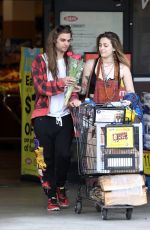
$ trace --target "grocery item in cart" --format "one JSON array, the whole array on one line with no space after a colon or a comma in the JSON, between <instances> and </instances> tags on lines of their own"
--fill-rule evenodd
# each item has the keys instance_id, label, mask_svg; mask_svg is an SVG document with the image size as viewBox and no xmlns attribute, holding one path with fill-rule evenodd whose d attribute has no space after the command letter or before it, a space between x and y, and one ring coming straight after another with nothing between
<instances>
[{"instance_id":1,"label":"grocery item in cart","mask_svg":"<svg viewBox=\"0 0 150 230\"><path fill-rule=\"evenodd\" d=\"M137 206L142 205L147 203L147 195L146 193L147 189L146 189L144 176L139 174L128 174L122 175L124 174L120 175L112 175L102 176L98 178L98 184L99 186L95 192L97 199L98 201L98 199L105 205L130 205Z\"/></svg>"},{"instance_id":2,"label":"grocery item in cart","mask_svg":"<svg viewBox=\"0 0 150 230\"><path fill-rule=\"evenodd\" d=\"M145 185L145 179L143 175L137 174L122 174L120 175L107 175L98 177L98 185L100 185L103 191L109 191L118 189L119 190L131 188L134 188L140 186L140 187Z\"/></svg>"},{"instance_id":3,"label":"grocery item in cart","mask_svg":"<svg viewBox=\"0 0 150 230\"><path fill-rule=\"evenodd\" d=\"M121 107L123 108L113 107L102 107L98 105L97 105L95 109L96 110L95 115L95 122L108 123L124 123L125 119L125 108Z\"/></svg>"},{"instance_id":4,"label":"grocery item in cart","mask_svg":"<svg viewBox=\"0 0 150 230\"><path fill-rule=\"evenodd\" d=\"M86 152L84 158L84 167L85 171L87 174L97 172L97 167L96 169L97 163L97 145L96 141L97 143L96 134L96 127L94 126L90 126L87 132L86 148ZM104 128L102 128L102 131L100 131L104 134L102 135L101 136L101 144L105 145L105 141Z\"/></svg>"}]
</instances>

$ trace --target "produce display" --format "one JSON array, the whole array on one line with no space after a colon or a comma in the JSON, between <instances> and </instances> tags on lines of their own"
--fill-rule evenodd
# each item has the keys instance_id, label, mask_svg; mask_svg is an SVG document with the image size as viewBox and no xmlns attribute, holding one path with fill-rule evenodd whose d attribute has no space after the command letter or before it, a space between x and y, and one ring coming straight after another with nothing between
<instances>
[{"instance_id":1,"label":"produce display","mask_svg":"<svg viewBox=\"0 0 150 230\"><path fill-rule=\"evenodd\" d=\"M3 93L9 93L18 94L19 92L19 82L20 84L19 71L17 69L13 68L4 68L6 69L1 68L0 71L0 92Z\"/></svg>"}]
</instances>

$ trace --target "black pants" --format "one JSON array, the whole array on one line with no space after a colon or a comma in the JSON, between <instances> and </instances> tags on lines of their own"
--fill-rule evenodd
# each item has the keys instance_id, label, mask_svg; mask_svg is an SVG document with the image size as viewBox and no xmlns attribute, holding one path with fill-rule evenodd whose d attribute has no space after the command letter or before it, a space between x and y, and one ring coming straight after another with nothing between
<instances>
[{"instance_id":1,"label":"black pants","mask_svg":"<svg viewBox=\"0 0 150 230\"><path fill-rule=\"evenodd\" d=\"M43 171L43 176L42 180L44 181L48 181L49 182L51 186L53 191L55 191L56 187L59 187L64 186L65 182L66 182L68 170L70 165L71 155L70 147L71 147L73 136L73 123L71 115L70 114L63 117L62 118L62 126L59 126L56 122L56 118L52 117L46 116L35 118L34 123L34 130L36 137L39 141L40 145L44 150L43 149L44 160L47 166L46 171Z\"/></svg>"}]
</instances>

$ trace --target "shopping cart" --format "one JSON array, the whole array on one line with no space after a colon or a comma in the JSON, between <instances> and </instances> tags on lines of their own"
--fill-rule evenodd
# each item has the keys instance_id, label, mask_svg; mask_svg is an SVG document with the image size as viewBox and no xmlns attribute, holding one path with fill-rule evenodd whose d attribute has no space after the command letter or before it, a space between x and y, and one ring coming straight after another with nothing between
<instances>
[{"instance_id":1,"label":"shopping cart","mask_svg":"<svg viewBox=\"0 0 150 230\"><path fill-rule=\"evenodd\" d=\"M107 219L107 215L108 209L112 209L116 208L125 210L126 219L131 219L132 215L133 207L132 205L105 205L100 197L97 196L97 192L99 188L97 186L97 178L106 175L138 174L143 171L143 166L142 155L143 151L142 128L142 123L130 123L125 121L125 108L104 107L99 105L94 107L89 104L81 104L81 106L77 108L73 108L72 113L74 124L76 137L77 147L78 169L79 174L81 179L81 183L78 190L76 202L75 207L75 213L81 214L82 208L82 202L83 198L91 200L95 203L96 210L101 212L102 219Z\"/></svg>"}]
</instances>

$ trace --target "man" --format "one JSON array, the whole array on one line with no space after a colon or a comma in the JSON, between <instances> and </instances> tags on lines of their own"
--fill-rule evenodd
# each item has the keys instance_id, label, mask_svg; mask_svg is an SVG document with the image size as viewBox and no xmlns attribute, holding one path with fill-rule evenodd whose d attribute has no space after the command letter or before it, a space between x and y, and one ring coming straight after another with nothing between
<instances>
[{"instance_id":1,"label":"man","mask_svg":"<svg viewBox=\"0 0 150 230\"><path fill-rule=\"evenodd\" d=\"M70 163L71 154L70 151L73 135L73 123L69 108L64 105L64 98L66 87L75 84L75 80L70 76L66 76L67 64L67 52L70 48L72 36L72 32L70 26L64 26L60 25L52 30L49 34L47 42L46 52L43 54L39 54L32 63L32 74L36 97L35 102L35 107L32 113L32 117L36 141L35 151L37 158L37 162L39 170L42 186L48 198L48 210L60 210L61 207L69 207L69 201L66 195L65 184ZM71 106L78 106L77 93L73 92L71 96L70 103Z\"/></svg>"}]
</instances>

